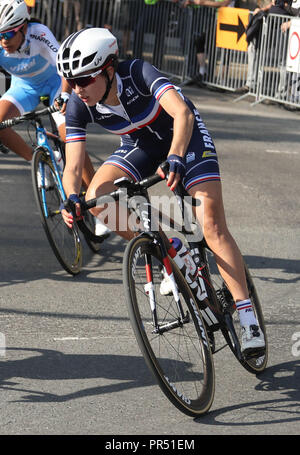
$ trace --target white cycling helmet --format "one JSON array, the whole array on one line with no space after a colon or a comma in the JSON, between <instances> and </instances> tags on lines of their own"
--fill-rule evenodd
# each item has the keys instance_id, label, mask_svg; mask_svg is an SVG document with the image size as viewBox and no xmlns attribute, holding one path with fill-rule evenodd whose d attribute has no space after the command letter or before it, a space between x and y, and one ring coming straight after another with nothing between
<instances>
[{"instance_id":1,"label":"white cycling helmet","mask_svg":"<svg viewBox=\"0 0 300 455\"><path fill-rule=\"evenodd\" d=\"M58 73L65 78L72 78L90 70L101 69L101 67L105 67L110 60L114 63L117 59L118 47L117 40L107 28L87 28L71 34L62 44L59 49L56 60Z\"/></svg>"},{"instance_id":2,"label":"white cycling helmet","mask_svg":"<svg viewBox=\"0 0 300 455\"><path fill-rule=\"evenodd\" d=\"M28 11L26 3L22 0L0 0L0 33L16 28L21 25L27 20L30 20L30 15Z\"/></svg>"}]
</instances>

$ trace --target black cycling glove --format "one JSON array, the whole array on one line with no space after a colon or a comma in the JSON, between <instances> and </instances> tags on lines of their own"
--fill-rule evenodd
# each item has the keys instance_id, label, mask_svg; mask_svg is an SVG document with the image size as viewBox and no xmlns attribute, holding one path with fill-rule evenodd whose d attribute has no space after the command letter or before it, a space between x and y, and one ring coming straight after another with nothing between
<instances>
[{"instance_id":1,"label":"black cycling glove","mask_svg":"<svg viewBox=\"0 0 300 455\"><path fill-rule=\"evenodd\" d=\"M60 211L64 209L68 210L67 209L69 208L73 214L74 215L76 216L75 204L77 203L81 204L81 201L78 195L76 194L70 194L68 199L67 200L67 201L61 203L60 207Z\"/></svg>"},{"instance_id":2,"label":"black cycling glove","mask_svg":"<svg viewBox=\"0 0 300 455\"><path fill-rule=\"evenodd\" d=\"M172 172L180 174L180 177L183 178L185 174L186 169L185 168L185 164L182 157L178 156L179 155L172 154L167 157L167 162L168 162L170 166L169 171Z\"/></svg>"}]
</instances>

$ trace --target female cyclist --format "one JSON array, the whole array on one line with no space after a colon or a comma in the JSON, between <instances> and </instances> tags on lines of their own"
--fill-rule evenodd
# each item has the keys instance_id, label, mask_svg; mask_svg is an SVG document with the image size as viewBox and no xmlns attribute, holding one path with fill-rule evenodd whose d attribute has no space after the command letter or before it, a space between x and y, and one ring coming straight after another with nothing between
<instances>
[{"instance_id":1,"label":"female cyclist","mask_svg":"<svg viewBox=\"0 0 300 455\"><path fill-rule=\"evenodd\" d=\"M42 24L30 20L26 3L22 0L0 0L0 65L7 73L11 74L11 84L9 90L0 98L0 122L32 110L39 104L40 96L49 94L51 104L61 92L62 86L61 79L56 70L55 61L56 55L59 45L50 30ZM3 144L29 162L32 157L32 148L12 129L8 128L0 132L0 139ZM60 116L59 125L60 134L64 137L64 116ZM64 92L71 91L64 80Z\"/></svg>"},{"instance_id":2,"label":"female cyclist","mask_svg":"<svg viewBox=\"0 0 300 455\"><path fill-rule=\"evenodd\" d=\"M204 217L197 213L198 221L203 218L202 227L207 243L214 253L221 273L235 299L243 329L242 350L256 350L264 347L264 338L254 314L248 293L241 254L227 227L225 219L218 162L213 142L198 112L190 100L183 96L166 77L150 64L138 59L129 60L119 63L117 57L118 52L117 39L106 29L92 28L82 30L73 34L65 40L58 51L57 60L58 73L66 79L73 89L66 111L66 165L63 178L64 186L69 199L76 203L76 215L80 216L80 206L78 197L85 151L86 129L88 123L98 123L109 131L121 136L121 145L104 163L97 171L87 191L87 199L93 198L114 190L114 180L126 176L138 181L152 174L157 170L161 174L160 163L167 159L170 164L170 171L167 183L172 191L180 179L191 196L204 200ZM115 231L128 240L134 235L130 230L123 232L117 224ZM72 214L63 209L64 222L70 227L73 222Z\"/></svg>"},{"instance_id":3,"label":"female cyclist","mask_svg":"<svg viewBox=\"0 0 300 455\"><path fill-rule=\"evenodd\" d=\"M71 91L70 86L57 74L56 65L56 57L59 45L51 31L44 25L29 17L27 4L22 0L0 0L0 66L11 75L11 84L9 90L0 98L0 122L33 110L37 107L40 101L40 96L49 96L51 105L59 95L67 102ZM0 142L26 160L30 161L32 157L32 149L11 127L0 131ZM65 141L65 118L64 114L66 105L65 102L60 112L53 114L57 124L61 138ZM87 154L83 171L83 185L87 187L94 174L93 167Z\"/></svg>"}]
</instances>

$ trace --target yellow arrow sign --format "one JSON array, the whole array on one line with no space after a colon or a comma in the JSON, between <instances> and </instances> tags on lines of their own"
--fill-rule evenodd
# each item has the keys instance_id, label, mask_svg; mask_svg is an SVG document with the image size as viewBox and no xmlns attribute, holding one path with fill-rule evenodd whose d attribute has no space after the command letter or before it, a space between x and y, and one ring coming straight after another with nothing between
<instances>
[{"instance_id":1,"label":"yellow arrow sign","mask_svg":"<svg viewBox=\"0 0 300 455\"><path fill-rule=\"evenodd\" d=\"M35 0L25 0L25 4L26 2L27 6L32 7L36 6L35 5Z\"/></svg>"},{"instance_id":2,"label":"yellow arrow sign","mask_svg":"<svg viewBox=\"0 0 300 455\"><path fill-rule=\"evenodd\" d=\"M223 7L218 10L217 32L216 37L216 46L218 47L230 49L243 51L247 51L248 45L246 39L246 28L248 24L249 20L249 10L237 8Z\"/></svg>"}]
</instances>

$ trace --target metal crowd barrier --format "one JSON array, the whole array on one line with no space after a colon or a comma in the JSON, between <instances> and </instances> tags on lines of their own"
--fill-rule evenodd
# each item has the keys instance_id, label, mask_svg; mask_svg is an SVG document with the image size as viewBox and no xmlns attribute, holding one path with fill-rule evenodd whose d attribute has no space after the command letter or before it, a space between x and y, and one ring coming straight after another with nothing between
<instances>
[{"instance_id":1,"label":"metal crowd barrier","mask_svg":"<svg viewBox=\"0 0 300 455\"><path fill-rule=\"evenodd\" d=\"M206 64L206 72L204 79L207 85L238 93L239 89L245 85L249 85L249 90L245 95L238 97L236 101L248 95L255 97L255 104L267 99L282 103L300 106L300 73L292 73L286 70L286 60L288 41L288 33L281 32L281 24L290 18L286 16L268 15L263 24L262 33L257 46L248 46L248 51L241 51L216 47L217 13L216 8L198 7L182 7L182 2L175 3L171 0L160 0L156 5L146 5L143 0L61 0L37 0L36 5L32 10L32 16L37 18L50 28L59 41L78 29L88 26L102 27L107 25L117 37L120 48L120 59L140 57L152 63L168 76L183 85L194 79L198 71L198 63L195 42L200 38Z\"/></svg>"},{"instance_id":2,"label":"metal crowd barrier","mask_svg":"<svg viewBox=\"0 0 300 455\"><path fill-rule=\"evenodd\" d=\"M184 80L187 69L189 55L190 37L192 26L192 15L188 8L181 8L180 4L174 3L170 0L162 0L158 3L154 5L146 5L143 0L115 0L115 7L116 5L113 27L113 32L118 38L120 46L120 58L127 58L134 57L141 58L152 63L170 77L175 77L182 81Z\"/></svg>"},{"instance_id":3,"label":"metal crowd barrier","mask_svg":"<svg viewBox=\"0 0 300 455\"><path fill-rule=\"evenodd\" d=\"M286 63L289 37L289 32L282 32L281 25L285 22L289 21L292 17L275 15L269 15L264 26L263 31L264 38L260 49L261 56L259 68L259 72L257 92L257 103L266 99L282 103L296 106L300 104L300 74L288 71Z\"/></svg>"},{"instance_id":4,"label":"metal crowd barrier","mask_svg":"<svg viewBox=\"0 0 300 455\"><path fill-rule=\"evenodd\" d=\"M49 27L59 41L75 31L87 26L102 27L107 25L117 37L120 45L120 59L128 58L132 56L141 57L151 62L169 76L177 78L182 82L186 76L188 64L192 25L192 14L189 8L182 8L180 3L175 3L170 0L162 0L154 5L146 5L143 0L85 0L84 4L79 0L37 0L36 5L32 10L32 17L36 17Z\"/></svg>"},{"instance_id":5,"label":"metal crowd barrier","mask_svg":"<svg viewBox=\"0 0 300 455\"><path fill-rule=\"evenodd\" d=\"M84 27L89 26L102 27L106 24L112 24L117 1L105 0L74 0L36 0L36 4L34 8L32 8L31 16L37 18L51 30L59 42L63 40L72 33Z\"/></svg>"},{"instance_id":6,"label":"metal crowd barrier","mask_svg":"<svg viewBox=\"0 0 300 455\"><path fill-rule=\"evenodd\" d=\"M274 15L270 14L263 21L260 39L258 45L248 47L248 71L254 76L248 78L247 83L249 87L249 91L235 100L238 101L249 95L255 97L254 105L265 100L270 100L279 103L295 106L299 106L300 102L300 74L287 71L286 61L287 55L289 36L289 32L281 32L281 25L292 18L288 16Z\"/></svg>"}]
</instances>

